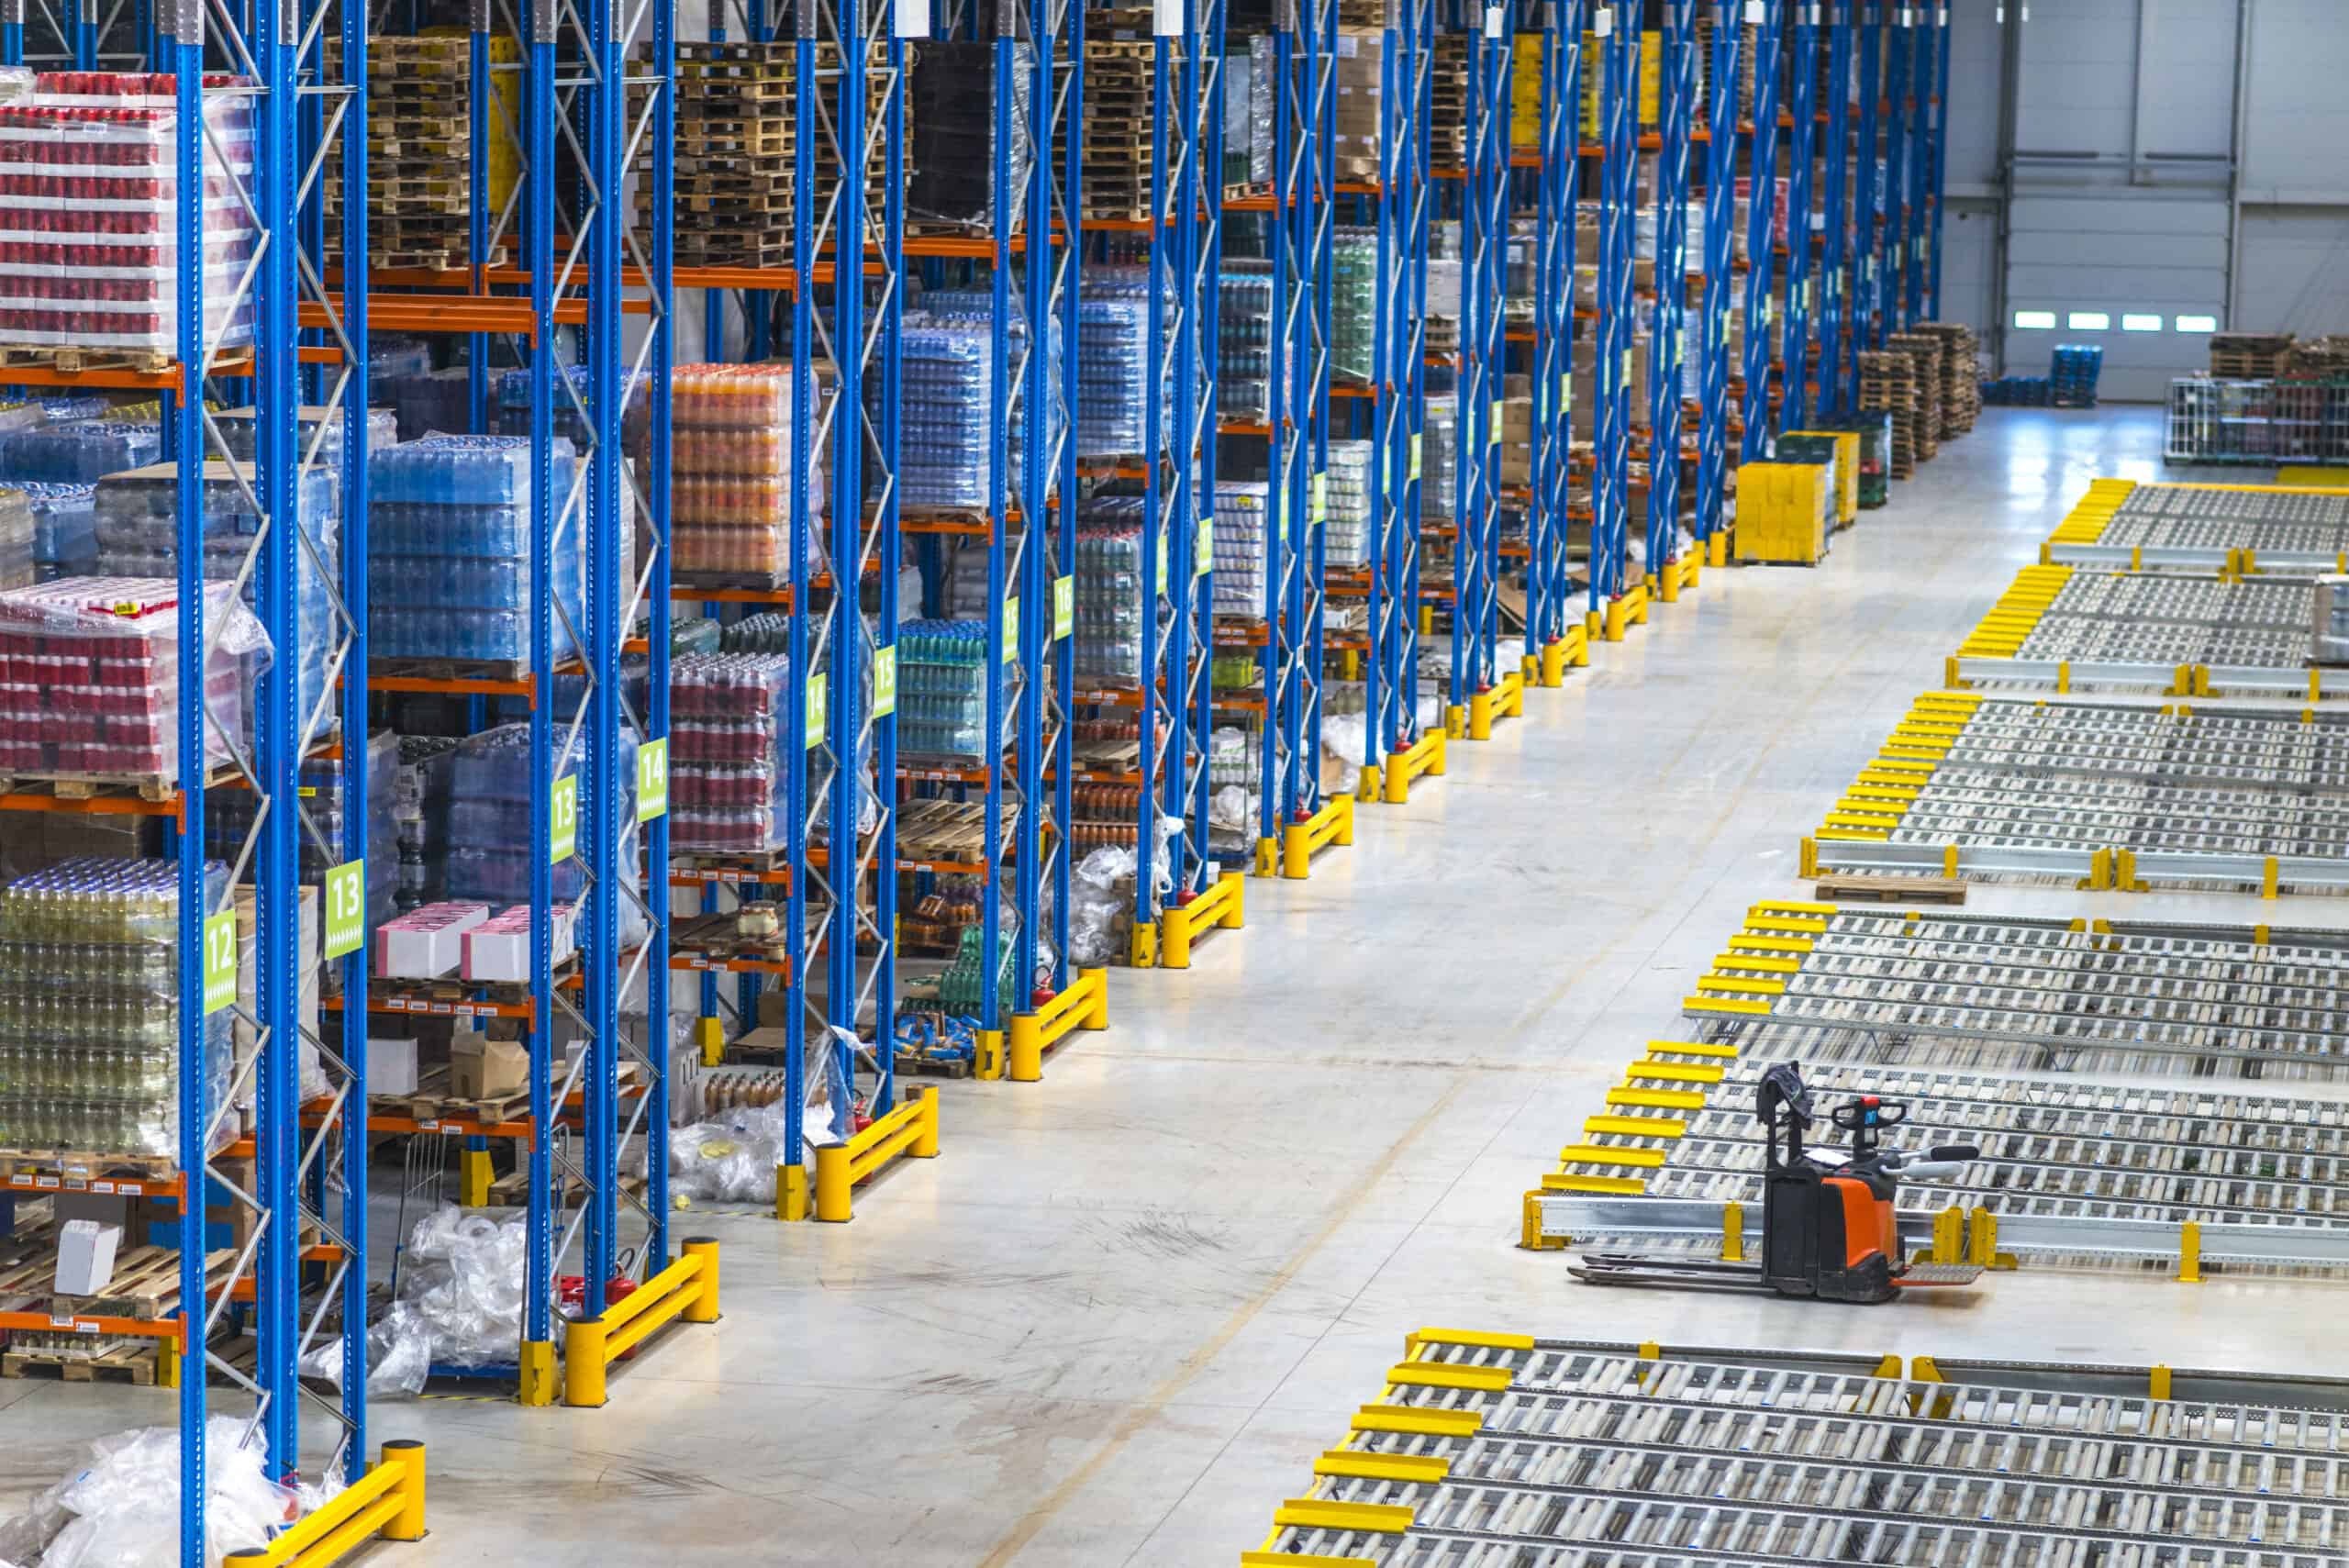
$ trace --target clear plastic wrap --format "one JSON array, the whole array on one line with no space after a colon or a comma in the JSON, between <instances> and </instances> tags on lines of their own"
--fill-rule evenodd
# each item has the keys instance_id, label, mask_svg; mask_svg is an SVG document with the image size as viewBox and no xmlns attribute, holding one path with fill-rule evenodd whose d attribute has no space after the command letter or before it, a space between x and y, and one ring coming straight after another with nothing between
<instances>
[{"instance_id":1,"label":"clear plastic wrap","mask_svg":"<svg viewBox=\"0 0 2349 1568\"><path fill-rule=\"evenodd\" d=\"M29 95L0 105L0 344L173 352L177 347L181 206L176 147L179 118L174 78L167 74L72 72L41 73ZM231 173L249 185L253 178L252 94L208 90L203 99L204 184L200 238L206 338L226 348L250 342L253 295L236 287L252 250L254 230ZM237 87L242 78L207 74L206 88Z\"/></svg>"},{"instance_id":2,"label":"clear plastic wrap","mask_svg":"<svg viewBox=\"0 0 2349 1568\"><path fill-rule=\"evenodd\" d=\"M511 1363L519 1345L528 1240L527 1216L501 1218L444 1206L417 1221L400 1257L396 1296L382 1317L370 1325L368 1394L376 1398L420 1394L433 1367L469 1368ZM342 1371L340 1341L328 1338L303 1362L302 1373L339 1385Z\"/></svg>"},{"instance_id":3,"label":"clear plastic wrap","mask_svg":"<svg viewBox=\"0 0 2349 1568\"><path fill-rule=\"evenodd\" d=\"M897 639L898 681L897 723L900 752L909 756L956 756L985 759L989 750L985 734L987 625L981 620L924 620L903 624ZM1014 705L1007 694L1002 715L1006 731L996 739L996 751L1009 743ZM1007 664L1003 676L1008 689L1019 678L1016 665Z\"/></svg>"},{"instance_id":4,"label":"clear plastic wrap","mask_svg":"<svg viewBox=\"0 0 2349 1568\"><path fill-rule=\"evenodd\" d=\"M670 1140L670 1191L673 1197L696 1201L773 1205L778 1164L788 1162L788 1106L780 1100L768 1105L732 1107L705 1120L673 1130ZM801 1119L802 1149L797 1162L812 1169L817 1149L846 1140L851 1096L841 1051L810 1048Z\"/></svg>"},{"instance_id":5,"label":"clear plastic wrap","mask_svg":"<svg viewBox=\"0 0 2349 1568\"><path fill-rule=\"evenodd\" d=\"M532 813L544 811L546 803L530 798L529 725L518 723L495 727L462 740L452 753L447 820L446 889L449 899L501 906L529 902L529 847ZM640 862L640 834L635 807L636 738L622 734L618 773L621 785L612 803L618 836L617 864L629 876ZM583 898L586 884L584 854L589 826L583 816L579 829L579 852L552 867L553 900L568 904ZM617 891L620 944L631 948L643 940L649 928L639 902Z\"/></svg>"},{"instance_id":6,"label":"clear plastic wrap","mask_svg":"<svg viewBox=\"0 0 2349 1568\"><path fill-rule=\"evenodd\" d=\"M120 1431L95 1440L72 1473L34 1499L27 1512L0 1526L0 1552L32 1568L181 1568L181 1430L176 1425ZM227 1553L262 1548L327 1494L306 1495L269 1480L261 1439L243 1417L213 1414L206 1423L206 1568L217 1568Z\"/></svg>"},{"instance_id":7,"label":"clear plastic wrap","mask_svg":"<svg viewBox=\"0 0 2349 1568\"><path fill-rule=\"evenodd\" d=\"M80 577L0 593L0 770L25 773L101 773L176 781L180 771L176 711L180 695L177 584L170 580ZM227 761L230 745L250 746L252 690L269 661L268 643L257 618L233 597L233 585L206 584L206 635L215 638L205 677L206 702L216 723L206 726L207 763Z\"/></svg>"},{"instance_id":8,"label":"clear plastic wrap","mask_svg":"<svg viewBox=\"0 0 2349 1568\"><path fill-rule=\"evenodd\" d=\"M0 589L28 586L36 581L36 521L30 497L20 488L0 487Z\"/></svg>"},{"instance_id":9,"label":"clear plastic wrap","mask_svg":"<svg viewBox=\"0 0 2349 1568\"><path fill-rule=\"evenodd\" d=\"M343 420L340 410L321 406L305 406L297 410L298 452L306 459L315 439L318 444L318 462L328 466L340 461ZM257 409L250 407L221 412L213 417L229 456L247 462L257 461ZM397 415L389 408L370 408L366 415L366 448L370 453L397 442ZM317 434L322 424L326 431L322 440Z\"/></svg>"},{"instance_id":10,"label":"clear plastic wrap","mask_svg":"<svg viewBox=\"0 0 2349 1568\"><path fill-rule=\"evenodd\" d=\"M1333 268L1330 302L1330 373L1334 379L1358 385L1369 384L1377 379L1375 362L1376 315L1378 297L1377 239L1375 229L1341 227L1334 231L1331 250Z\"/></svg>"},{"instance_id":11,"label":"clear plastic wrap","mask_svg":"<svg viewBox=\"0 0 2349 1568\"><path fill-rule=\"evenodd\" d=\"M1366 566L1374 521L1371 489L1375 443L1367 439L1341 439L1329 442L1325 486L1324 544L1326 566L1334 569L1354 570Z\"/></svg>"},{"instance_id":12,"label":"clear plastic wrap","mask_svg":"<svg viewBox=\"0 0 2349 1568\"><path fill-rule=\"evenodd\" d=\"M1111 844L1095 850L1084 857L1072 870L1069 919L1069 959L1077 967L1097 967L1110 962L1117 955L1116 930L1119 917L1131 909L1131 887L1138 862L1133 849Z\"/></svg>"},{"instance_id":13,"label":"clear plastic wrap","mask_svg":"<svg viewBox=\"0 0 2349 1568\"><path fill-rule=\"evenodd\" d=\"M905 317L899 480L904 506L919 508L985 509L991 505L988 485L991 449L1000 439L1008 485L1015 503L1025 489L1025 412L1017 398L1010 406L1008 431L996 429L990 414L994 306L990 291L931 290ZM1006 323L1009 368L1016 378L1029 341L1028 323L1016 317ZM1061 347L1058 317L1054 317L1042 382L1030 382L1048 389L1058 385ZM1061 399L1048 395L1047 447L1062 428ZM1016 293L1025 285L1015 276L1010 285Z\"/></svg>"},{"instance_id":14,"label":"clear plastic wrap","mask_svg":"<svg viewBox=\"0 0 2349 1568\"><path fill-rule=\"evenodd\" d=\"M674 661L671 680L672 850L729 854L761 854L785 846L789 826L785 747L790 726L790 661L781 654L691 654Z\"/></svg>"},{"instance_id":15,"label":"clear plastic wrap","mask_svg":"<svg viewBox=\"0 0 2349 1568\"><path fill-rule=\"evenodd\" d=\"M42 483L92 484L107 475L145 467L161 460L163 437L159 423L91 419L0 430L0 484Z\"/></svg>"},{"instance_id":16,"label":"clear plastic wrap","mask_svg":"<svg viewBox=\"0 0 2349 1568\"><path fill-rule=\"evenodd\" d=\"M172 1158L178 1149L179 897L176 864L169 860L76 857L0 887L0 1150L66 1150ZM231 1067L231 1011L208 1014L205 1031L214 1105L227 1093ZM226 890L226 866L206 865L206 907Z\"/></svg>"},{"instance_id":17,"label":"clear plastic wrap","mask_svg":"<svg viewBox=\"0 0 2349 1568\"><path fill-rule=\"evenodd\" d=\"M1140 456L1152 450L1146 434L1147 392L1154 357L1149 341L1149 278L1143 269L1126 267L1089 268L1078 302L1079 384L1077 418L1077 453L1082 459ZM1163 395L1159 409L1162 444L1171 439L1174 398ZM1172 313L1161 330L1170 329Z\"/></svg>"},{"instance_id":18,"label":"clear plastic wrap","mask_svg":"<svg viewBox=\"0 0 2349 1568\"><path fill-rule=\"evenodd\" d=\"M994 41L987 39L925 40L916 52L909 78L907 120L912 168L906 198L908 212L918 218L985 229L992 227L995 210ZM1033 47L1024 39L1014 44L1012 127L1026 126ZM1021 208L1030 176L1030 140L1016 129L1008 151L1007 174L1015 215Z\"/></svg>"},{"instance_id":19,"label":"clear plastic wrap","mask_svg":"<svg viewBox=\"0 0 2349 1568\"><path fill-rule=\"evenodd\" d=\"M791 571L794 366L770 364L692 364L676 368L671 382L674 428L672 510L674 566L678 571L783 578ZM820 528L829 507L829 479L822 451L814 452L807 480L810 570L822 562ZM829 376L818 373L817 409L809 411L812 433L829 392Z\"/></svg>"},{"instance_id":20,"label":"clear plastic wrap","mask_svg":"<svg viewBox=\"0 0 2349 1568\"><path fill-rule=\"evenodd\" d=\"M1075 677L1082 686L1131 687L1140 685L1143 626L1141 543L1144 500L1141 496L1090 499L1081 504L1077 522L1074 624Z\"/></svg>"},{"instance_id":21,"label":"clear plastic wrap","mask_svg":"<svg viewBox=\"0 0 2349 1568\"><path fill-rule=\"evenodd\" d=\"M97 549L95 527L95 485L27 481L15 487L27 497L32 519L36 581L47 582L58 577L95 574Z\"/></svg>"},{"instance_id":22,"label":"clear plastic wrap","mask_svg":"<svg viewBox=\"0 0 2349 1568\"><path fill-rule=\"evenodd\" d=\"M1270 488L1265 482L1227 481L1217 484L1214 498L1213 545L1213 612L1218 615L1258 620L1264 619L1267 569L1267 513Z\"/></svg>"},{"instance_id":23,"label":"clear plastic wrap","mask_svg":"<svg viewBox=\"0 0 2349 1568\"><path fill-rule=\"evenodd\" d=\"M171 579L177 573L177 463L160 463L104 477L95 487L94 523L100 573L117 577ZM205 530L204 573L209 583L223 584L236 580L262 527L262 518L253 505L255 478L250 465L216 459L205 464L202 489ZM325 695L325 673L333 630L331 605L314 570L305 560L296 567L307 590L298 595L299 716L306 723ZM340 531L334 473L317 468L302 475L295 490L300 527L331 573L340 570ZM248 607L258 602L260 573L247 575L244 595Z\"/></svg>"},{"instance_id":24,"label":"clear plastic wrap","mask_svg":"<svg viewBox=\"0 0 2349 1568\"><path fill-rule=\"evenodd\" d=\"M529 661L534 586L531 532L535 479L529 441L510 437L434 434L372 452L369 464L370 651L375 657L447 658L502 662ZM570 628L584 625L584 528L576 520L555 530L552 568L563 615L551 616L553 653L564 659L575 646ZM567 439L553 442L551 489L558 510L573 487L575 456Z\"/></svg>"}]
</instances>

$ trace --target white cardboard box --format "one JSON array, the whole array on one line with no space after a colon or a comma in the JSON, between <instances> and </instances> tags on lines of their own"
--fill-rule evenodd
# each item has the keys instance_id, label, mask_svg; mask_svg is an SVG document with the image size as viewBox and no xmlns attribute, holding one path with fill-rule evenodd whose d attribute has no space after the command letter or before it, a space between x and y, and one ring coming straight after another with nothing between
<instances>
[{"instance_id":1,"label":"white cardboard box","mask_svg":"<svg viewBox=\"0 0 2349 1568\"><path fill-rule=\"evenodd\" d=\"M462 962L462 934L488 920L490 912L486 905L448 903L423 907L376 928L376 973L379 978L438 979L455 972Z\"/></svg>"},{"instance_id":2,"label":"white cardboard box","mask_svg":"<svg viewBox=\"0 0 2349 1568\"><path fill-rule=\"evenodd\" d=\"M387 1039L370 1037L367 1042L367 1085L370 1095L392 1095L413 1094L417 1091L419 1075L417 1040L413 1039Z\"/></svg>"},{"instance_id":3,"label":"white cardboard box","mask_svg":"<svg viewBox=\"0 0 2349 1568\"><path fill-rule=\"evenodd\" d=\"M59 1296L93 1296L102 1293L111 1280L121 1228L87 1219L68 1220L61 1229L54 1289Z\"/></svg>"}]
</instances>

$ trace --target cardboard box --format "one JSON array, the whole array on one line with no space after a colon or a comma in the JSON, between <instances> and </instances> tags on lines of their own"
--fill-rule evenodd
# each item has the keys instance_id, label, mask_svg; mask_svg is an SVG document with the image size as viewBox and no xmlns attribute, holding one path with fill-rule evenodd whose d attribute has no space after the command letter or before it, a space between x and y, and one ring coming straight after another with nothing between
<instances>
[{"instance_id":1,"label":"cardboard box","mask_svg":"<svg viewBox=\"0 0 2349 1568\"><path fill-rule=\"evenodd\" d=\"M525 1092L529 1080L529 1054L522 1043L475 1037L452 1039L450 1056L451 1093L457 1098L495 1099Z\"/></svg>"},{"instance_id":2,"label":"cardboard box","mask_svg":"<svg viewBox=\"0 0 2349 1568\"><path fill-rule=\"evenodd\" d=\"M438 979L454 973L463 962L462 933L488 921L491 909L484 904L448 902L422 906L376 927L373 973L381 978Z\"/></svg>"},{"instance_id":3,"label":"cardboard box","mask_svg":"<svg viewBox=\"0 0 2349 1568\"><path fill-rule=\"evenodd\" d=\"M100 1294L111 1281L122 1228L88 1219L75 1219L65 1222L61 1228L53 1290L63 1296L93 1296Z\"/></svg>"},{"instance_id":4,"label":"cardboard box","mask_svg":"<svg viewBox=\"0 0 2349 1568\"><path fill-rule=\"evenodd\" d=\"M367 1084L370 1094L387 1095L413 1094L417 1091L420 1074L417 1040L411 1039L387 1039L370 1036L367 1042Z\"/></svg>"}]
</instances>

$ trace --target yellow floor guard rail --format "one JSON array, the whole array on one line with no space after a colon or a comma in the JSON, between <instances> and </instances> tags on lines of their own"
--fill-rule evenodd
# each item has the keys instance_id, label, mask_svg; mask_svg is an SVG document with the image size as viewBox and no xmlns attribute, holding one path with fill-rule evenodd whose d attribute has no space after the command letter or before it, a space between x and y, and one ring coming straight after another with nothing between
<instances>
[{"instance_id":1,"label":"yellow floor guard rail","mask_svg":"<svg viewBox=\"0 0 2349 1568\"><path fill-rule=\"evenodd\" d=\"M1438 778L1445 775L1447 735L1442 728L1431 728L1412 747L1389 756L1384 778L1384 797L1387 804L1406 804L1411 783L1422 774Z\"/></svg>"},{"instance_id":2,"label":"yellow floor guard rail","mask_svg":"<svg viewBox=\"0 0 2349 1568\"><path fill-rule=\"evenodd\" d=\"M907 1099L844 1142L817 1149L814 1216L820 1221L845 1222L852 1218L852 1192L900 1156L934 1159L940 1152L939 1099L933 1087L914 1089Z\"/></svg>"},{"instance_id":3,"label":"yellow floor guard rail","mask_svg":"<svg viewBox=\"0 0 2349 1568\"><path fill-rule=\"evenodd\" d=\"M223 1560L224 1568L327 1568L376 1538L397 1541L416 1541L425 1538L426 1459L424 1444L412 1440L393 1440L383 1444L378 1463L264 1547L230 1551Z\"/></svg>"},{"instance_id":4,"label":"yellow floor guard rail","mask_svg":"<svg viewBox=\"0 0 2349 1568\"><path fill-rule=\"evenodd\" d=\"M1529 651L1523 662L1524 680L1546 687L1556 687L1563 684L1564 671L1569 667L1586 667L1590 664L1589 633L1584 625L1571 625L1557 641L1546 644L1536 653Z\"/></svg>"},{"instance_id":5,"label":"yellow floor guard rail","mask_svg":"<svg viewBox=\"0 0 2349 1568\"><path fill-rule=\"evenodd\" d=\"M1226 871L1217 883L1185 905L1168 906L1159 920L1158 967L1182 969L1189 967L1191 945L1198 936L1212 928L1235 929L1242 928L1245 874L1238 871Z\"/></svg>"},{"instance_id":6,"label":"yellow floor guard rail","mask_svg":"<svg viewBox=\"0 0 2349 1568\"><path fill-rule=\"evenodd\" d=\"M1494 719L1502 717L1521 717L1523 710L1524 681L1520 672L1513 671L1505 674L1492 689L1473 695L1466 713L1464 735L1469 740L1490 740Z\"/></svg>"},{"instance_id":7,"label":"yellow floor guard rail","mask_svg":"<svg viewBox=\"0 0 2349 1568\"><path fill-rule=\"evenodd\" d=\"M1082 969L1074 983L1035 1011L1014 1015L1008 1033L1008 1076L1017 1083L1040 1081L1043 1053L1077 1030L1100 1030L1108 1028L1107 968ZM993 1073L982 1070L982 1078L1001 1075L1001 1066Z\"/></svg>"},{"instance_id":8,"label":"yellow floor guard rail","mask_svg":"<svg viewBox=\"0 0 2349 1568\"><path fill-rule=\"evenodd\" d=\"M1292 881L1308 878L1311 856L1327 846L1351 847L1353 841L1356 803L1353 795L1341 793L1333 796L1306 822L1289 824L1284 830L1280 874Z\"/></svg>"},{"instance_id":9,"label":"yellow floor guard rail","mask_svg":"<svg viewBox=\"0 0 2349 1568\"><path fill-rule=\"evenodd\" d=\"M575 1319L565 1325L563 1403L574 1407L599 1407L606 1402L607 1367L674 1318L696 1323L715 1322L718 1317L719 1256L716 1239L699 1236L685 1240L681 1256L628 1296L607 1307L598 1318Z\"/></svg>"}]
</instances>

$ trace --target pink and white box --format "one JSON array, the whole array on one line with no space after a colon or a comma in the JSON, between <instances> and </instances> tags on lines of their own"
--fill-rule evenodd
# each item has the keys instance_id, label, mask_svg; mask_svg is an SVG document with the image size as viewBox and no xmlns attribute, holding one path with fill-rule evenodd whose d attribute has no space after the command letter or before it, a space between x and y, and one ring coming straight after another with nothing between
<instances>
[{"instance_id":1,"label":"pink and white box","mask_svg":"<svg viewBox=\"0 0 2349 1568\"><path fill-rule=\"evenodd\" d=\"M490 918L489 906L476 903L443 902L421 906L377 927L374 973L380 978L439 979L457 971L464 957L463 936Z\"/></svg>"},{"instance_id":2,"label":"pink and white box","mask_svg":"<svg viewBox=\"0 0 2349 1568\"><path fill-rule=\"evenodd\" d=\"M469 981L520 983L530 978L530 910L528 905L516 905L500 911L495 917L463 933L462 977ZM552 963L560 967L575 951L576 904L558 904L552 906Z\"/></svg>"}]
</instances>

